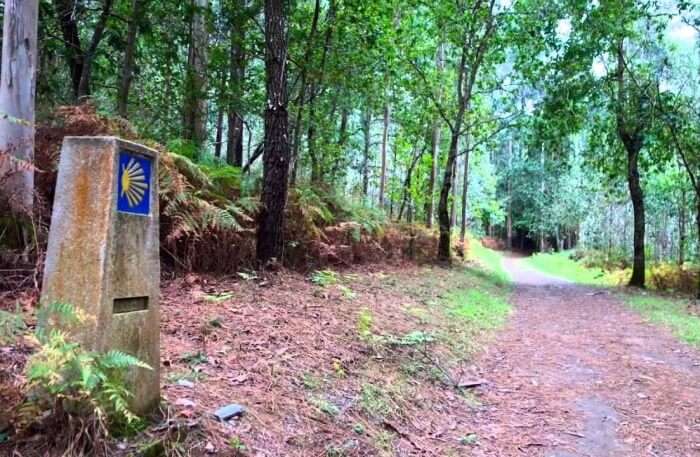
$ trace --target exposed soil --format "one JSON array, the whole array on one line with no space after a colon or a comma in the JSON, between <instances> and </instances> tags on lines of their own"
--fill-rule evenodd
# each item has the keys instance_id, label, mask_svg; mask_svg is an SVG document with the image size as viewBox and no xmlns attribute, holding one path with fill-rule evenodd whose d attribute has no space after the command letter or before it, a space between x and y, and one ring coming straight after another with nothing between
<instances>
[{"instance_id":1,"label":"exposed soil","mask_svg":"<svg viewBox=\"0 0 700 457\"><path fill-rule=\"evenodd\" d=\"M650 326L607 291L579 287L529 269L518 258L508 258L503 263L516 284L514 296L515 312L508 326L477 361L490 383L479 391L483 407L472 417L479 442L471 456L505 456L588 457L631 456L686 457L700 454L700 353L681 343L665 330Z\"/></svg>"}]
</instances>

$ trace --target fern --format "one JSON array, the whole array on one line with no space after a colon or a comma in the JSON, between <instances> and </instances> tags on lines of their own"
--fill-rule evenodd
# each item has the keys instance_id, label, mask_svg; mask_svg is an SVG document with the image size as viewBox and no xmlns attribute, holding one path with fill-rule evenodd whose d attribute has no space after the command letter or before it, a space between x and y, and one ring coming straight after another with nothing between
<instances>
[{"instance_id":1,"label":"fern","mask_svg":"<svg viewBox=\"0 0 700 457\"><path fill-rule=\"evenodd\" d=\"M21 314L21 309L18 303L16 304L15 312L9 312L0 310L0 345L8 345L13 343L19 335L23 333L26 329L26 326Z\"/></svg>"},{"instance_id":2,"label":"fern","mask_svg":"<svg viewBox=\"0 0 700 457\"><path fill-rule=\"evenodd\" d=\"M40 312L42 318L36 329L36 338L41 344L38 351L30 357L25 368L28 395L26 403L20 408L20 428L52 418L55 422L71 424L75 423L69 416L77 416L78 423L93 424L93 433L107 433L108 427L127 430L139 423L138 418L129 407L129 400L133 395L126 384L126 374L133 369L152 369L149 365L130 354L116 350L100 353L83 349L81 345L71 340L68 333L54 325L74 325L85 319L70 304L54 303L43 307ZM89 437L90 441L82 445L89 447L101 437ZM83 430L75 431L77 440L86 435ZM47 417L45 411L51 412ZM75 445L71 439L71 446Z\"/></svg>"}]
</instances>

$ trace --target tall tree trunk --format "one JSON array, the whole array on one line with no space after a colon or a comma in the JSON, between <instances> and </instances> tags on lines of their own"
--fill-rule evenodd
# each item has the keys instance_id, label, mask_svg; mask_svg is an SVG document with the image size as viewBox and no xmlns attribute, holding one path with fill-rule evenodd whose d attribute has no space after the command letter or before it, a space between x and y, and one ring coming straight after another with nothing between
<instances>
[{"instance_id":1,"label":"tall tree trunk","mask_svg":"<svg viewBox=\"0 0 700 457\"><path fill-rule=\"evenodd\" d=\"M634 255L632 276L629 282L629 286L645 287L645 218L644 197L641 185L638 164L639 156L644 140L642 129L638 125L632 128L625 112L626 96L625 84L624 43L620 40L617 51L617 108L616 119L618 135L627 153L628 164L627 177L630 195L633 207L634 225L634 232L633 245Z\"/></svg>"},{"instance_id":2,"label":"tall tree trunk","mask_svg":"<svg viewBox=\"0 0 700 457\"><path fill-rule=\"evenodd\" d=\"M433 121L431 146L431 171L429 179L429 184L426 211L426 224L429 228L433 226L434 212L434 196L438 170L440 141L441 133L441 124L440 117L436 115ZM444 70L444 44L438 44L436 55L436 67L440 75ZM439 93L438 99L442 98Z\"/></svg>"},{"instance_id":3,"label":"tall tree trunk","mask_svg":"<svg viewBox=\"0 0 700 457\"><path fill-rule=\"evenodd\" d=\"M228 164L238 167L243 167L243 149L244 123L242 101L244 89L246 66L246 56L244 46L248 16L244 12L246 5L246 0L237 0L234 4L234 11L229 12L233 18L230 32L229 79L230 94L227 115L227 147L226 159Z\"/></svg>"},{"instance_id":4,"label":"tall tree trunk","mask_svg":"<svg viewBox=\"0 0 700 457\"><path fill-rule=\"evenodd\" d=\"M139 22L141 17L144 0L132 0L131 15L128 27L126 45L118 86L117 101L117 113L124 119L128 118L128 104L129 94L134 72L135 57L138 29L139 31Z\"/></svg>"},{"instance_id":5,"label":"tall tree trunk","mask_svg":"<svg viewBox=\"0 0 700 457\"><path fill-rule=\"evenodd\" d=\"M431 148L431 169L430 173L426 209L426 224L428 228L432 227L434 216L434 196L437 179L438 166L439 160L439 150L441 131L440 123L436 120L434 123L432 131Z\"/></svg>"},{"instance_id":6,"label":"tall tree trunk","mask_svg":"<svg viewBox=\"0 0 700 457\"><path fill-rule=\"evenodd\" d=\"M698 188L696 192L696 226L698 239L697 242L697 256L700 260L700 188ZM700 301L700 273L698 276L697 291L696 298Z\"/></svg>"},{"instance_id":7,"label":"tall tree trunk","mask_svg":"<svg viewBox=\"0 0 700 457\"><path fill-rule=\"evenodd\" d=\"M297 112L293 126L294 132L293 131L292 155L291 159L292 165L292 177L291 175L292 184L296 182L299 165L299 154L301 138L303 114L306 101L308 67L317 32L321 6L320 0L315 0L314 9L311 26L307 40L303 61L301 65L299 77L299 92L297 104Z\"/></svg>"},{"instance_id":8,"label":"tall tree trunk","mask_svg":"<svg viewBox=\"0 0 700 457\"><path fill-rule=\"evenodd\" d=\"M79 91L82 73L83 73L84 59L78 26L75 17L75 4L73 0L54 0L53 4L57 15L60 26L70 73L71 85L74 101L79 100Z\"/></svg>"},{"instance_id":9,"label":"tall tree trunk","mask_svg":"<svg viewBox=\"0 0 700 457\"><path fill-rule=\"evenodd\" d=\"M459 157L458 155L454 163L454 167L452 177L452 186L450 206L450 225L451 229L456 226L457 218L456 210L457 200L457 185L458 179Z\"/></svg>"},{"instance_id":10,"label":"tall tree trunk","mask_svg":"<svg viewBox=\"0 0 700 457\"><path fill-rule=\"evenodd\" d=\"M508 164L507 187L507 195L508 201L507 205L506 226L506 248L510 251L513 247L513 243L512 208L512 178L511 174L512 162L512 139L509 139L508 146Z\"/></svg>"},{"instance_id":11,"label":"tall tree trunk","mask_svg":"<svg viewBox=\"0 0 700 457\"><path fill-rule=\"evenodd\" d=\"M103 37L108 20L111 15L111 11L115 0L103 0L103 8L97 23L94 28L90 45L84 54L82 72L79 84L78 93L78 98L81 99L91 95L91 80L93 63L100 43Z\"/></svg>"},{"instance_id":12,"label":"tall tree trunk","mask_svg":"<svg viewBox=\"0 0 700 457\"><path fill-rule=\"evenodd\" d=\"M390 107L388 103L384 106L383 133L381 149L381 165L380 176L379 199L379 206L384 208L385 200L386 174L387 168L387 152L388 136L390 121Z\"/></svg>"},{"instance_id":13,"label":"tall tree trunk","mask_svg":"<svg viewBox=\"0 0 700 457\"><path fill-rule=\"evenodd\" d=\"M288 140L287 83L287 21L284 9L285 0L265 0L265 62L267 102L264 117L264 128L265 132L264 149L263 185L257 239L257 258L263 264L274 258L281 261L283 256L283 244L284 212L287 198L290 151Z\"/></svg>"},{"instance_id":14,"label":"tall tree trunk","mask_svg":"<svg viewBox=\"0 0 700 457\"><path fill-rule=\"evenodd\" d=\"M367 198L369 190L370 152L371 144L371 110L367 107L365 110L362 121L362 125L364 144L363 150L362 175L362 192L364 197Z\"/></svg>"},{"instance_id":15,"label":"tall tree trunk","mask_svg":"<svg viewBox=\"0 0 700 457\"><path fill-rule=\"evenodd\" d=\"M215 157L220 159L222 150L223 138L223 129L224 107L220 106L218 110L217 117L216 127L215 142Z\"/></svg>"},{"instance_id":16,"label":"tall tree trunk","mask_svg":"<svg viewBox=\"0 0 700 457\"><path fill-rule=\"evenodd\" d=\"M628 186L633 207L634 223L634 256L632 276L629 282L630 286L645 287L645 211L643 191L641 187L638 166L638 160L641 147L641 141L638 142L632 143L628 146Z\"/></svg>"},{"instance_id":17,"label":"tall tree trunk","mask_svg":"<svg viewBox=\"0 0 700 457\"><path fill-rule=\"evenodd\" d=\"M452 131L447 161L445 168L443 180L443 184L441 188L438 210L438 220L440 232L439 236L438 259L441 261L449 262L451 258L451 232L449 208L449 199L453 183L452 179L458 150L459 135L460 125L457 129L453 128Z\"/></svg>"},{"instance_id":18,"label":"tall tree trunk","mask_svg":"<svg viewBox=\"0 0 700 457\"><path fill-rule=\"evenodd\" d=\"M231 30L231 51L229 57L229 83L231 92L229 100L228 111L226 115L226 122L228 126L226 134L226 162L235 167L243 167L243 109L242 102L244 89L246 66L246 57L244 48L247 16L243 14L246 4L246 0L237 0L234 7L235 11L230 12L234 18Z\"/></svg>"},{"instance_id":19,"label":"tall tree trunk","mask_svg":"<svg viewBox=\"0 0 700 457\"><path fill-rule=\"evenodd\" d=\"M468 197L469 175L470 144L470 136L468 131L465 136L465 150L464 161L462 197L461 218L460 240L463 244L466 238L467 222Z\"/></svg>"},{"instance_id":20,"label":"tall tree trunk","mask_svg":"<svg viewBox=\"0 0 700 457\"><path fill-rule=\"evenodd\" d=\"M686 240L687 236L686 232L687 216L687 193L685 187L681 191L681 200L679 205L678 228L679 233L678 256L678 263L681 267L685 262L685 258Z\"/></svg>"},{"instance_id":21,"label":"tall tree trunk","mask_svg":"<svg viewBox=\"0 0 700 457\"><path fill-rule=\"evenodd\" d=\"M192 0L193 10L191 24L186 81L184 116L183 122L184 128L183 137L192 140L201 154L201 148L207 140L207 130L206 126L208 113L207 90L207 63L208 35L206 23L206 13L209 7L209 0Z\"/></svg>"},{"instance_id":22,"label":"tall tree trunk","mask_svg":"<svg viewBox=\"0 0 700 457\"><path fill-rule=\"evenodd\" d=\"M2 48L2 60L0 78L0 151L11 155L21 160L33 162L34 156L34 131L37 59L38 7L38 0L5 0ZM34 176L33 170L27 169L11 176L4 184L3 192L9 193L10 201L16 209L31 215L33 208Z\"/></svg>"}]
</instances>

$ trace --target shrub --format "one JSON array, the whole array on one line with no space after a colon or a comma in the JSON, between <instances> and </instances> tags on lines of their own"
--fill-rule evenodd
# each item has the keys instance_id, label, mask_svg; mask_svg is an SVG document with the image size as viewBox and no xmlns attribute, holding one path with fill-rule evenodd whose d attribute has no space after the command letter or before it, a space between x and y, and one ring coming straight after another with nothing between
<instances>
[{"instance_id":1,"label":"shrub","mask_svg":"<svg viewBox=\"0 0 700 457\"><path fill-rule=\"evenodd\" d=\"M111 432L126 433L135 430L140 424L138 417L130 410L128 401L132 395L127 386L125 378L127 371L136 367L151 369L148 365L128 354L114 350L104 353L88 351L70 339L70 329L84 323L85 319L70 304L51 304L40 310L35 339L39 346L38 351L30 357L25 368L27 381L27 399L20 408L17 426L21 431L31 425L44 426L49 430L63 429L63 432L54 436L56 447L62 449L65 455L103 455L107 453L106 441ZM55 327L56 323L69 330L61 330Z\"/></svg>"}]
</instances>

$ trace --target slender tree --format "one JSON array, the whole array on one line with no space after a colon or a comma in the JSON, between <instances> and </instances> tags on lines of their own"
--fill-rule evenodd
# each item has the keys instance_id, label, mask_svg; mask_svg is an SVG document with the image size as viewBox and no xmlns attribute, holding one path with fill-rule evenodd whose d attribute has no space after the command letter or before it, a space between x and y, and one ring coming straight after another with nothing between
<instances>
[{"instance_id":1,"label":"slender tree","mask_svg":"<svg viewBox=\"0 0 700 457\"><path fill-rule=\"evenodd\" d=\"M206 129L208 111L207 94L207 72L208 44L207 17L209 5L209 0L192 0L192 12L190 26L190 35L186 81L183 127L183 137L192 141L200 149L207 140L207 127Z\"/></svg>"},{"instance_id":2,"label":"slender tree","mask_svg":"<svg viewBox=\"0 0 700 457\"><path fill-rule=\"evenodd\" d=\"M275 259L282 261L283 244L284 212L287 198L290 152L288 133L287 55L288 51L287 36L287 22L284 0L265 0L265 64L267 101L264 117L264 128L265 132L263 162L263 183L257 240L257 258L262 263Z\"/></svg>"},{"instance_id":3,"label":"slender tree","mask_svg":"<svg viewBox=\"0 0 700 457\"><path fill-rule=\"evenodd\" d=\"M135 56L136 52L137 38L139 27L139 23L146 0L132 0L131 7L131 15L128 26L126 44L122 66L118 85L117 102L117 112L123 118L128 118L128 102L130 89L134 74Z\"/></svg>"}]
</instances>

